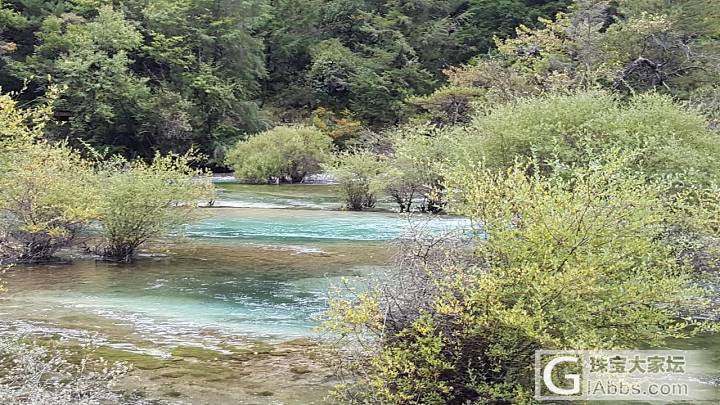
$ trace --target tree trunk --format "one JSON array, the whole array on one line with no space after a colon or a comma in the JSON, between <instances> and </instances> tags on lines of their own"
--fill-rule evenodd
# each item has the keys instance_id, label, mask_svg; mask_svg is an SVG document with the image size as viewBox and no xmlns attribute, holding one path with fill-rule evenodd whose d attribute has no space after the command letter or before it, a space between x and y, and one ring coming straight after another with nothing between
<instances>
[{"instance_id":1,"label":"tree trunk","mask_svg":"<svg viewBox=\"0 0 720 405\"><path fill-rule=\"evenodd\" d=\"M120 245L110 246L105 248L102 254L102 260L109 262L126 263L130 263L134 261L137 245L129 244L124 244Z\"/></svg>"}]
</instances>

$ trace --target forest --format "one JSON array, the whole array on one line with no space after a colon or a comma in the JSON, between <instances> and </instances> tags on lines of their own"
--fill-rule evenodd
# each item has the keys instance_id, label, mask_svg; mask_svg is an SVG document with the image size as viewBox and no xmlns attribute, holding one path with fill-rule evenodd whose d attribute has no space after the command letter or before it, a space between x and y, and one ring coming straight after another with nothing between
<instances>
[{"instance_id":1,"label":"forest","mask_svg":"<svg viewBox=\"0 0 720 405\"><path fill-rule=\"evenodd\" d=\"M492 38L511 36L518 24L536 25L538 17L551 17L568 6L569 1L362 1L348 0L156 1L23 0L3 2L0 17L0 85L5 92L19 92L20 99L33 102L44 97L52 84L65 89L56 107L52 133L56 139L67 139L76 145L82 142L130 157L151 158L155 151L183 153L194 146L209 157L211 166L222 168L224 151L237 140L281 123L318 120L333 128L339 143L356 134L360 128L380 129L408 120L407 99L428 95L448 81L442 70L461 64L496 47Z\"/></svg>"},{"instance_id":2,"label":"forest","mask_svg":"<svg viewBox=\"0 0 720 405\"><path fill-rule=\"evenodd\" d=\"M0 0L0 333L0 404L351 403L355 404L538 404L536 354L544 350L702 350L714 374L699 377L705 397L677 397L688 403L720 402L717 368L720 325L720 3L703 0Z\"/></svg>"}]
</instances>

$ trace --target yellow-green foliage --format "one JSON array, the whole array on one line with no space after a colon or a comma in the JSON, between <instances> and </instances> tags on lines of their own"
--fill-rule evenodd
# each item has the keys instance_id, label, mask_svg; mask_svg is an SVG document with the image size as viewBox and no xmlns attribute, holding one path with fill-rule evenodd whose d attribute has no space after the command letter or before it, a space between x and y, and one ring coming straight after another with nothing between
<instances>
[{"instance_id":1,"label":"yellow-green foliage","mask_svg":"<svg viewBox=\"0 0 720 405\"><path fill-rule=\"evenodd\" d=\"M149 239L163 236L168 232L196 219L198 203L211 200L213 189L209 180L203 177L204 173L192 167L193 155L156 155L151 165L141 161L128 162L119 158L113 161L100 173L102 185L98 216L105 245L102 253L107 260L131 261L138 247Z\"/></svg>"},{"instance_id":2,"label":"yellow-green foliage","mask_svg":"<svg viewBox=\"0 0 720 405\"><path fill-rule=\"evenodd\" d=\"M76 235L96 216L97 194L93 167L81 158L79 154L62 144L52 145L41 139L43 125L47 118L48 111L44 108L32 110L20 110L9 96L3 94L0 98L0 188L0 255L22 261L41 261L49 259L57 250L68 245Z\"/></svg>"},{"instance_id":3,"label":"yellow-green foliage","mask_svg":"<svg viewBox=\"0 0 720 405\"><path fill-rule=\"evenodd\" d=\"M720 137L708 129L707 121L702 115L675 102L669 97L656 94L647 94L634 97L627 102L620 101L614 96L598 90L567 95L555 95L539 98L522 99L511 104L498 107L487 115L478 117L457 142L458 159L470 162L484 161L489 168L505 168L512 166L517 156L536 156L544 163L557 159L566 164L588 164L590 152L619 148L638 152L631 165L651 177L680 176L697 184L708 184L720 178L717 164L720 160Z\"/></svg>"},{"instance_id":4,"label":"yellow-green foliage","mask_svg":"<svg viewBox=\"0 0 720 405\"><path fill-rule=\"evenodd\" d=\"M622 0L611 6L611 2L585 1L577 2L570 13L559 13L554 20L539 18L542 28L532 29L522 25L516 29L516 35L508 39L495 39L501 59L515 70L526 75L542 88L584 88L599 86L615 91L640 92L653 90L686 98L698 89L717 84L718 66L716 62L718 49L717 28L720 15L716 7L709 7L704 0L687 0L670 4L661 0L642 1ZM607 17L611 12L618 16L609 25Z\"/></svg>"},{"instance_id":5,"label":"yellow-green foliage","mask_svg":"<svg viewBox=\"0 0 720 405\"><path fill-rule=\"evenodd\" d=\"M247 140L239 142L228 154L226 163L235 170L235 176L241 180L258 183L264 183L269 181L273 178L295 182L301 181L306 175L318 173L320 169L320 164L330 160L333 147L331 138L314 127L296 126L290 127L280 126L252 137Z\"/></svg>"},{"instance_id":6,"label":"yellow-green foliage","mask_svg":"<svg viewBox=\"0 0 720 405\"><path fill-rule=\"evenodd\" d=\"M482 99L485 93L482 89L474 87L446 86L436 91L429 95L413 97L407 100L407 103L417 107L421 114L414 120L422 120L431 122L437 125L458 125L467 123L475 111L475 103Z\"/></svg>"},{"instance_id":7,"label":"yellow-green foliage","mask_svg":"<svg viewBox=\"0 0 720 405\"><path fill-rule=\"evenodd\" d=\"M489 289L503 306L497 314L517 325L530 325L529 335L544 345L554 347L633 347L641 342L657 344L667 337L681 332L684 324L676 319L674 310L688 295L684 290L685 272L661 237L674 220L675 214L665 201L667 187L647 183L643 176L634 174L624 156L606 163L561 170L545 178L537 174L528 177L534 165L516 164L507 170L495 171L472 165L461 165L450 170L447 176L454 203L454 211L473 219L485 237L477 246L476 254L486 260L490 270L478 277ZM531 319L530 314L550 318L540 322ZM478 299L483 295L472 292Z\"/></svg>"},{"instance_id":8,"label":"yellow-green foliage","mask_svg":"<svg viewBox=\"0 0 720 405\"><path fill-rule=\"evenodd\" d=\"M319 107L313 111L312 122L314 126L333 139L337 143L343 143L358 136L363 129L363 125L348 109L339 114L337 114L323 107Z\"/></svg>"},{"instance_id":9,"label":"yellow-green foliage","mask_svg":"<svg viewBox=\"0 0 720 405\"><path fill-rule=\"evenodd\" d=\"M20 260L34 261L47 259L58 249L63 247L86 225L95 217L97 201L96 185L91 165L81 159L77 153L64 146L51 146L41 142L24 146L15 153L8 166L0 177L0 210L2 210L3 236L5 247L17 253Z\"/></svg>"},{"instance_id":10,"label":"yellow-green foliage","mask_svg":"<svg viewBox=\"0 0 720 405\"><path fill-rule=\"evenodd\" d=\"M151 165L141 161L130 161L117 157L105 162L94 162L83 158L80 154L63 143L51 144L43 139L44 124L48 121L51 111L49 106L32 109L20 109L8 94L0 97L0 257L14 261L36 262L50 259L59 249L70 246L77 235L92 222L99 222L104 245L101 253L108 259L131 261L138 246L151 238L160 236L194 219L198 202L212 200L213 189L210 182L200 178L203 173L192 167L192 155L157 155Z\"/></svg>"},{"instance_id":11,"label":"yellow-green foliage","mask_svg":"<svg viewBox=\"0 0 720 405\"><path fill-rule=\"evenodd\" d=\"M0 94L0 121L2 124L0 127L0 145L3 153L7 153L10 147L19 145L37 138L41 135L44 124L46 120L42 110L21 109L9 94Z\"/></svg>"},{"instance_id":12,"label":"yellow-green foliage","mask_svg":"<svg viewBox=\"0 0 720 405\"><path fill-rule=\"evenodd\" d=\"M678 215L677 221L678 223L678 229L682 229L686 234L685 236L693 236L703 238L711 237L716 239L720 233L720 185L716 184L706 187L698 187L681 192L682 199L675 204L678 212L683 215Z\"/></svg>"},{"instance_id":13,"label":"yellow-green foliage","mask_svg":"<svg viewBox=\"0 0 720 405\"><path fill-rule=\"evenodd\" d=\"M567 13L558 13L555 20L540 17L539 22L543 28L533 29L521 24L516 30L516 35L508 39L495 38L496 45L500 54L517 66L531 73L543 73L549 69L548 65L552 62L564 61L568 59L567 53L571 40L567 32L570 24Z\"/></svg>"},{"instance_id":14,"label":"yellow-green foliage","mask_svg":"<svg viewBox=\"0 0 720 405\"><path fill-rule=\"evenodd\" d=\"M358 365L360 383L342 387L339 394L344 401L355 403L437 404L454 403L532 403L532 378L535 349L631 348L649 344L661 344L668 337L687 336L690 323L677 318L678 311L702 292L687 288L688 275L662 237L675 216L664 200L667 187L648 184L643 176L634 174L627 157L615 157L580 168L558 168L541 177L535 163L520 162L500 171L477 164L458 164L445 171L453 212L471 218L477 228L474 252L477 265L440 267L428 262L415 269L425 288L408 289L377 286L365 294L373 299L336 303L331 307L329 327L347 336L353 334L367 346L371 341L377 345L368 360ZM428 305L420 305L429 296Z\"/></svg>"}]
</instances>

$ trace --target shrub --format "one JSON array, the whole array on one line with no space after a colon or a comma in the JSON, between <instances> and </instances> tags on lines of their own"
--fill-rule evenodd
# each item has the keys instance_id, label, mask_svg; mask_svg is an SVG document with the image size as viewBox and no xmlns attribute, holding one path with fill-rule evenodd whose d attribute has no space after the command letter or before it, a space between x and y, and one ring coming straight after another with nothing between
<instances>
[{"instance_id":1,"label":"shrub","mask_svg":"<svg viewBox=\"0 0 720 405\"><path fill-rule=\"evenodd\" d=\"M0 258L23 262L40 262L49 260L61 249L70 245L77 235L94 217L97 202L93 169L79 154L63 144L52 145L42 140L42 131L50 113L46 106L36 109L21 110L8 95L0 95Z\"/></svg>"},{"instance_id":2,"label":"shrub","mask_svg":"<svg viewBox=\"0 0 720 405\"><path fill-rule=\"evenodd\" d=\"M427 126L415 126L398 129L391 136L393 153L387 160L387 184L384 191L398 204L401 213L411 211L414 203L419 200L418 207L420 211L438 213L443 210L444 204L442 198L444 191L441 182L442 178L439 172L440 165L446 159L446 149L449 143L449 137L442 132Z\"/></svg>"},{"instance_id":3,"label":"shrub","mask_svg":"<svg viewBox=\"0 0 720 405\"><path fill-rule=\"evenodd\" d=\"M445 173L453 212L472 218L477 227L473 246L461 247L428 241L426 248L403 250L401 265L392 272L410 274L400 283L391 275L352 298L338 299L332 303L327 326L344 338L347 346L357 348L355 360L343 366L356 372L356 382L339 387L338 396L346 403L449 404L480 403L532 403L534 351L538 349L603 349L662 344L666 338L685 336L702 329L676 315L702 292L687 287L688 275L662 237L675 216L663 199L668 187L651 184L628 168L627 159L620 158L582 168L556 169L544 177L538 174L537 162L515 164L508 169L496 170L476 165L457 165ZM446 260L466 256L471 251L474 260Z\"/></svg>"},{"instance_id":4,"label":"shrub","mask_svg":"<svg viewBox=\"0 0 720 405\"><path fill-rule=\"evenodd\" d=\"M0 136L0 157L6 158L8 153L27 143L38 139L42 137L43 130L50 115L50 111L47 107L36 109L21 109L13 99L10 94L0 94Z\"/></svg>"},{"instance_id":5,"label":"shrub","mask_svg":"<svg viewBox=\"0 0 720 405\"><path fill-rule=\"evenodd\" d=\"M386 165L379 156L367 151L360 151L355 153L346 152L339 155L332 164L324 165L327 172L334 176L339 183L348 209L356 211L374 207L377 201L377 195L382 192L387 183L388 174Z\"/></svg>"},{"instance_id":6,"label":"shrub","mask_svg":"<svg viewBox=\"0 0 720 405\"><path fill-rule=\"evenodd\" d=\"M162 236L199 218L197 208L199 202L212 200L212 183L201 178L202 172L191 167L192 155L157 155L151 165L140 161L130 162L117 158L109 163L100 174L103 186L101 190L101 199L98 214L104 244L97 249L106 260L124 262L131 262L134 258L138 247L150 239Z\"/></svg>"},{"instance_id":7,"label":"shrub","mask_svg":"<svg viewBox=\"0 0 720 405\"><path fill-rule=\"evenodd\" d=\"M716 131L720 130L720 86L716 86L709 88L699 89L693 92L690 99L690 103L694 106L706 116L709 122L709 127Z\"/></svg>"},{"instance_id":8,"label":"shrub","mask_svg":"<svg viewBox=\"0 0 720 405\"><path fill-rule=\"evenodd\" d=\"M189 156L157 156L151 166L139 161L129 162L119 157L103 163L92 163L64 144L51 144L42 139L44 124L50 115L50 109L46 106L36 109L20 110L9 96L4 95L0 97L0 217L0 260L20 262L39 262L49 260L62 248L69 247L86 226L95 221L99 221L103 243L100 252L107 260L132 261L137 248L150 238L157 237L194 219L195 209L200 198L208 197L212 190L208 183L192 179L201 172L191 168Z\"/></svg>"},{"instance_id":9,"label":"shrub","mask_svg":"<svg viewBox=\"0 0 720 405\"><path fill-rule=\"evenodd\" d=\"M235 176L239 179L256 183L265 183L274 178L280 181L301 182L306 175L319 173L322 163L330 159L333 146L330 138L315 128L302 126L286 127L280 126L252 137L247 140L239 142L228 154L226 161L235 171Z\"/></svg>"},{"instance_id":10,"label":"shrub","mask_svg":"<svg viewBox=\"0 0 720 405\"><path fill-rule=\"evenodd\" d=\"M94 359L87 357L76 363L69 361L71 353L61 350L49 349L41 346L21 343L19 339L9 339L3 336L0 340L0 362L2 369L0 376L0 403L8 405L22 404L41 405L95 405L111 403L130 403L122 400L122 395L113 391L114 386L130 369L122 363L110 364L106 361ZM143 401L133 401L137 404L146 403Z\"/></svg>"},{"instance_id":11,"label":"shrub","mask_svg":"<svg viewBox=\"0 0 720 405\"><path fill-rule=\"evenodd\" d=\"M671 98L655 94L647 94L634 97L626 103L605 92L591 91L565 95L555 95L542 98L522 99L512 104L500 106L485 116L479 116L458 142L456 150L459 159L471 162L484 161L489 168L506 168L512 166L518 156L539 158L542 166L555 159L568 164L587 164L593 152L618 148L642 152L636 155L631 165L650 177L685 176L685 180L700 184L710 184L720 178L716 163L720 160L720 136L708 129L707 122L702 115L675 102Z\"/></svg>"},{"instance_id":12,"label":"shrub","mask_svg":"<svg viewBox=\"0 0 720 405\"><path fill-rule=\"evenodd\" d=\"M0 177L0 222L2 226L0 233L0 250L3 255L13 257L20 262L40 262L50 260L59 249L69 246L76 237L94 218L97 198L93 168L75 152L64 146L52 146L42 142L26 145L12 155L7 166Z\"/></svg>"}]
</instances>

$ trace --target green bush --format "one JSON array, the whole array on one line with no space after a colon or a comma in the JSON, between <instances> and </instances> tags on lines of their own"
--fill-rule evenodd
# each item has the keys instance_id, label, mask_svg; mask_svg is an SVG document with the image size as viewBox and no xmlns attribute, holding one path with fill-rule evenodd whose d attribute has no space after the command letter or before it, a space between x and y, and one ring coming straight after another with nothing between
<instances>
[{"instance_id":1,"label":"green bush","mask_svg":"<svg viewBox=\"0 0 720 405\"><path fill-rule=\"evenodd\" d=\"M0 254L12 257L19 262L40 262L49 260L62 248L70 246L74 239L95 217L98 198L93 168L75 152L65 146L51 146L42 142L23 146L10 161L10 165L0 176Z\"/></svg>"},{"instance_id":2,"label":"green bush","mask_svg":"<svg viewBox=\"0 0 720 405\"><path fill-rule=\"evenodd\" d=\"M152 238L161 237L185 224L191 223L198 218L198 202L211 200L213 188L210 182L200 177L203 173L191 167L192 159L190 155L181 156L175 155L161 156L157 155L151 165L140 161L130 162L117 158L106 165L100 176L102 186L97 218L101 226L102 245L98 249L104 260L123 262L133 261L138 247Z\"/></svg>"},{"instance_id":3,"label":"green bush","mask_svg":"<svg viewBox=\"0 0 720 405\"><path fill-rule=\"evenodd\" d=\"M502 105L486 115L477 117L472 125L458 141L456 148L457 158L469 162L484 161L488 168L507 168L513 165L517 157L537 157L543 166L554 160L569 164L587 164L593 152L617 148L639 152L630 165L650 177L683 176L685 181L707 185L720 179L717 163L720 159L720 135L709 130L707 121L700 113L676 103L669 97L656 94L641 95L624 102L605 92L591 91L567 95L555 95L539 98L522 99L508 105Z\"/></svg>"},{"instance_id":4,"label":"green bush","mask_svg":"<svg viewBox=\"0 0 720 405\"><path fill-rule=\"evenodd\" d=\"M641 175L635 174L624 157L579 168L556 167L547 177L538 174L537 163L519 163L501 171L473 164L458 164L445 173L453 212L470 218L477 225L475 242L468 246L442 251L447 245L430 239L425 249L415 249L415 244L404 243L399 267L353 299L337 299L331 305L328 327L346 340L345 347L359 347L355 362L343 366L356 372L357 383L341 386L338 393L343 403L439 404L454 403L532 403L534 351L540 349L612 349L664 344L665 338L686 336L702 329L676 315L703 293L687 287L688 275L663 237L676 215L664 202L668 187L651 184ZM447 260L465 256L472 252L468 260Z\"/></svg>"},{"instance_id":5,"label":"green bush","mask_svg":"<svg viewBox=\"0 0 720 405\"><path fill-rule=\"evenodd\" d=\"M445 133L429 126L409 126L397 130L391 134L393 154L387 159L387 184L384 191L398 204L401 213L411 211L415 202L420 211L438 213L442 211L444 206L442 180L439 170L446 157L449 138Z\"/></svg>"},{"instance_id":6,"label":"green bush","mask_svg":"<svg viewBox=\"0 0 720 405\"><path fill-rule=\"evenodd\" d=\"M97 199L93 167L81 158L79 154L64 145L52 145L41 139L45 122L51 114L47 107L24 110L19 108L9 95L0 95L0 259L23 262L42 262L52 259L57 251L70 245L83 228L94 218Z\"/></svg>"},{"instance_id":7,"label":"green bush","mask_svg":"<svg viewBox=\"0 0 720 405\"><path fill-rule=\"evenodd\" d=\"M52 144L42 139L44 126L51 114L49 106L33 109L20 109L9 95L0 95L0 201L0 261L19 262L40 262L50 260L60 249L71 247L79 234L93 222L99 223L102 242L99 252L105 259L128 262L133 259L138 247L149 239L160 236L196 218L198 202L212 200L212 187L209 182L196 178L201 172L191 167L191 156L157 155L151 165L138 160L131 162L118 157L101 162L94 162L84 158L76 151L63 144Z\"/></svg>"},{"instance_id":8,"label":"green bush","mask_svg":"<svg viewBox=\"0 0 720 405\"><path fill-rule=\"evenodd\" d=\"M386 165L379 156L367 151L361 151L354 153L346 152L339 155L332 164L324 165L325 170L339 182L348 209L357 211L374 207L377 201L378 194L382 193L388 182L388 173Z\"/></svg>"},{"instance_id":9,"label":"green bush","mask_svg":"<svg viewBox=\"0 0 720 405\"><path fill-rule=\"evenodd\" d=\"M296 126L290 127L281 126L259 134L238 143L228 154L225 162L235 170L235 175L238 179L255 183L265 183L274 178L280 181L301 182L305 176L318 173L321 168L321 164L329 160L333 148L331 139L314 127Z\"/></svg>"}]
</instances>

